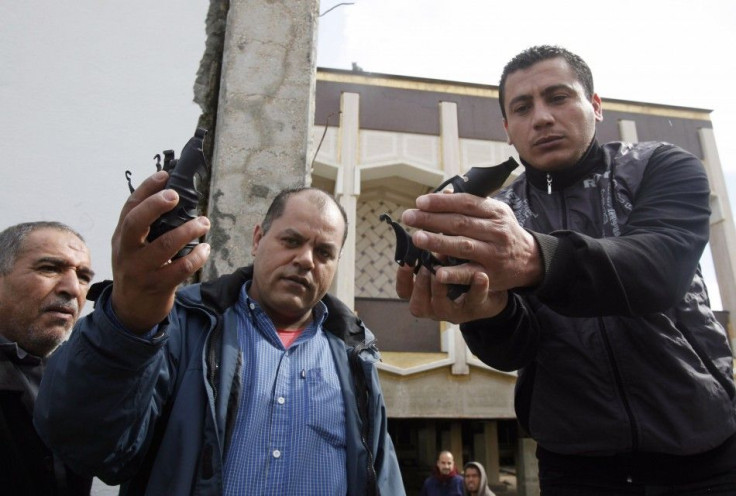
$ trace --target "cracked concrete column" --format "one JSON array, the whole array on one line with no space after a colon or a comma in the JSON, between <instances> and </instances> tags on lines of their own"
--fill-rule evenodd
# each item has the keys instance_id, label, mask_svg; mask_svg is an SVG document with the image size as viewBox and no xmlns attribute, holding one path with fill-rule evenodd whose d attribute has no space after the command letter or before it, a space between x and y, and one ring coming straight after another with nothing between
<instances>
[{"instance_id":1,"label":"cracked concrete column","mask_svg":"<svg viewBox=\"0 0 736 496\"><path fill-rule=\"evenodd\" d=\"M286 2L254 0L230 0L226 21L209 193L208 213L212 226L206 241L212 245L212 254L203 271L203 279L208 280L250 263L253 228L263 217L269 204L277 192L284 188L309 184L310 128L313 124L317 22L319 0L293 0Z\"/></svg>"}]
</instances>

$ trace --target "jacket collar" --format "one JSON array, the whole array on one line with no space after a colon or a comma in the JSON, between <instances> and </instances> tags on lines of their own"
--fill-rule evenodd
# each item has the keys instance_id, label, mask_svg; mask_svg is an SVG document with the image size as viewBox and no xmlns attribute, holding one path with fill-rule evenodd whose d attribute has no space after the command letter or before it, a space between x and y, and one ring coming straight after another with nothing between
<instances>
[{"instance_id":1,"label":"jacket collar","mask_svg":"<svg viewBox=\"0 0 736 496\"><path fill-rule=\"evenodd\" d=\"M566 188L578 182L593 170L604 162L604 152L594 137L590 145L579 161L573 166L558 171L548 172L536 169L522 158L521 161L525 169L525 174L528 182L536 188L542 190L547 190L548 186L548 179L551 179L551 185L552 191L558 191Z\"/></svg>"},{"instance_id":2,"label":"jacket collar","mask_svg":"<svg viewBox=\"0 0 736 496\"><path fill-rule=\"evenodd\" d=\"M323 325L325 330L337 336L349 346L355 346L373 339L372 333L367 330L363 322L343 303L338 298L326 293L322 300L327 307L328 315ZM228 308L232 306L237 302L240 290L245 282L251 280L253 276L253 265L241 268L230 274L222 276L214 280L202 283L200 289L203 304L218 314L222 314Z\"/></svg>"},{"instance_id":3,"label":"jacket collar","mask_svg":"<svg viewBox=\"0 0 736 496\"><path fill-rule=\"evenodd\" d=\"M327 307L328 315L323 325L324 329L341 339L347 346L352 347L363 344L370 346L374 340L374 336L365 326L361 319L337 298L329 294L325 294L322 301ZM203 305L217 314L223 314L227 308L232 307L238 300L240 288L253 277L253 267L250 265L239 269L234 272L200 284L200 292ZM113 281L105 280L92 285L87 296L88 300L97 302L104 289L111 285Z\"/></svg>"}]
</instances>

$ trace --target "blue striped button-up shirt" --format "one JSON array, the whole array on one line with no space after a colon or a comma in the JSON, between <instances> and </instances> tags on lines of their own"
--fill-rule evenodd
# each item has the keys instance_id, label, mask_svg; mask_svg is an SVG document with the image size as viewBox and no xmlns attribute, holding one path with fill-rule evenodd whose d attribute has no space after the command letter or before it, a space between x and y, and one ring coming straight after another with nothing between
<instances>
[{"instance_id":1,"label":"blue striped button-up shirt","mask_svg":"<svg viewBox=\"0 0 736 496\"><path fill-rule=\"evenodd\" d=\"M232 439L224 464L224 495L345 495L347 491L346 468L345 409L338 376L328 341L321 326L328 313L325 305L320 301L313 311L313 320L289 348L285 349L272 322L258 304L247 296L247 282L241 291L238 307L239 320L238 335L244 363L242 373L243 389Z\"/></svg>"}]
</instances>

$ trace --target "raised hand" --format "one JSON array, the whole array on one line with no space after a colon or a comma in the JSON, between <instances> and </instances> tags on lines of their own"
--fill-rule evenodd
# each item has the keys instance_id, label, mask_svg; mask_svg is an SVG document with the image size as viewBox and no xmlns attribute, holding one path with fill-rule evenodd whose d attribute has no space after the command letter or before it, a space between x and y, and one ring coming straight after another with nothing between
<instances>
[{"instance_id":1,"label":"raised hand","mask_svg":"<svg viewBox=\"0 0 736 496\"><path fill-rule=\"evenodd\" d=\"M177 193L170 189L163 189L168 178L168 173L161 171L150 176L132 193L124 205L112 239L112 258L113 280L112 303L113 309L123 325L129 330L136 333L144 333L163 320L172 308L176 288L204 265L209 255L210 247L206 244L198 244L188 255L172 261L172 257L189 242L206 234L211 226L207 217L198 217L162 235L151 242L146 241L150 225L164 213L174 208L179 200Z\"/></svg>"},{"instance_id":2,"label":"raised hand","mask_svg":"<svg viewBox=\"0 0 736 496\"><path fill-rule=\"evenodd\" d=\"M410 300L410 307L413 315L455 322L463 322L496 315L502 311L507 301L507 291L514 288L536 286L543 277L542 258L533 236L519 225L510 208L502 202L467 194L429 194L417 198L417 209L406 210L401 218L404 224L420 229L411 236L415 247L438 254L440 258L448 256L469 261L460 265L436 267L435 275L423 267L415 276L409 268L400 267L397 273L396 289L399 297ZM469 292L453 301L447 298L448 284L470 284Z\"/></svg>"}]
</instances>

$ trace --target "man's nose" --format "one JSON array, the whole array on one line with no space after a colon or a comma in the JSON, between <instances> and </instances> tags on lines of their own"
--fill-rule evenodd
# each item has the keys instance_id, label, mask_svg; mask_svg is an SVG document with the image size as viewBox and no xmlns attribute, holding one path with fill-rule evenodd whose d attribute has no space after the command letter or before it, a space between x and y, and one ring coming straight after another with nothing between
<instances>
[{"instance_id":1,"label":"man's nose","mask_svg":"<svg viewBox=\"0 0 736 496\"><path fill-rule=\"evenodd\" d=\"M301 248L298 252L295 257L295 261L303 270L308 270L314 267L314 258L312 250L309 245L305 244Z\"/></svg>"},{"instance_id":2,"label":"man's nose","mask_svg":"<svg viewBox=\"0 0 736 496\"><path fill-rule=\"evenodd\" d=\"M75 270L71 269L61 272L56 287L56 293L68 295L76 299L78 297L86 292L86 285L83 284Z\"/></svg>"},{"instance_id":3,"label":"man's nose","mask_svg":"<svg viewBox=\"0 0 736 496\"><path fill-rule=\"evenodd\" d=\"M552 113L547 105L535 105L533 112L533 124L535 128L537 128L549 125L554 121L554 117Z\"/></svg>"}]
</instances>

